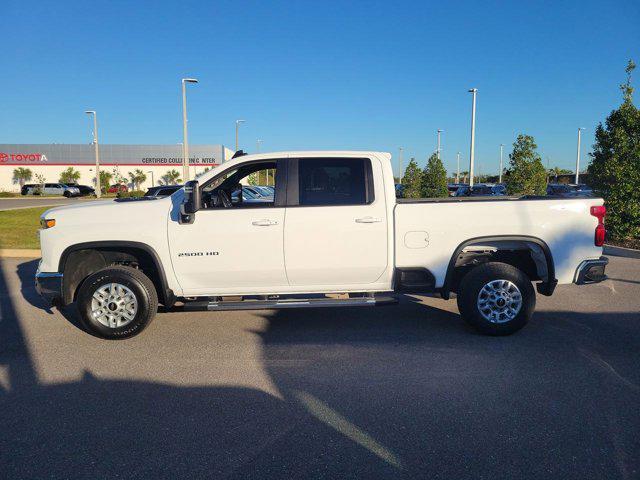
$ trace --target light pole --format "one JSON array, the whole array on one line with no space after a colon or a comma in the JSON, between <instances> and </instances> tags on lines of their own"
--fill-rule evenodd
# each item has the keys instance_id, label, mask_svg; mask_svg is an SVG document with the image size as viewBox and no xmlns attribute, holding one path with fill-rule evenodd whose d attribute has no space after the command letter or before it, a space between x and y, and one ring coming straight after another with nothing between
<instances>
[{"instance_id":1,"label":"light pole","mask_svg":"<svg viewBox=\"0 0 640 480\"><path fill-rule=\"evenodd\" d=\"M399 183L402 183L403 171L403 152L404 148L403 147L399 147L399 158L398 156L399 164Z\"/></svg>"},{"instance_id":2,"label":"light pole","mask_svg":"<svg viewBox=\"0 0 640 480\"><path fill-rule=\"evenodd\" d=\"M186 183L189 179L189 155L188 146L187 117L186 87L186 83L198 83L198 80L194 78L183 78L181 82L182 82L183 113L183 178Z\"/></svg>"},{"instance_id":3,"label":"light pole","mask_svg":"<svg viewBox=\"0 0 640 480\"><path fill-rule=\"evenodd\" d=\"M504 144L500 144L500 157L499 176L499 184L503 183L502 182L503 168L503 152Z\"/></svg>"},{"instance_id":4,"label":"light pole","mask_svg":"<svg viewBox=\"0 0 640 480\"><path fill-rule=\"evenodd\" d=\"M456 179L456 183L459 183L460 167L460 158L461 152L457 152L457 168Z\"/></svg>"},{"instance_id":5,"label":"light pole","mask_svg":"<svg viewBox=\"0 0 640 480\"><path fill-rule=\"evenodd\" d=\"M155 172L151 171L146 172L151 174L152 187L156 186L155 185L154 178L154 173Z\"/></svg>"},{"instance_id":6,"label":"light pole","mask_svg":"<svg viewBox=\"0 0 640 480\"><path fill-rule=\"evenodd\" d=\"M472 93L472 105L471 128L471 133L470 156L470 166L469 171L470 179L469 186L473 188L474 180L474 164L475 142L475 124L476 104L477 88L473 88L468 90L469 93Z\"/></svg>"},{"instance_id":7,"label":"light pole","mask_svg":"<svg viewBox=\"0 0 640 480\"><path fill-rule=\"evenodd\" d=\"M576 163L575 180L575 184L579 184L579 176L580 160L581 138L581 131L586 129L581 127L578 129L577 148Z\"/></svg>"},{"instance_id":8,"label":"light pole","mask_svg":"<svg viewBox=\"0 0 640 480\"><path fill-rule=\"evenodd\" d=\"M95 154L96 176L96 185L97 183L96 194L97 198L101 198L100 170L99 172L99 156L98 135L97 116L96 111L85 111L86 114L93 116L94 127L93 136L94 150Z\"/></svg>"},{"instance_id":9,"label":"light pole","mask_svg":"<svg viewBox=\"0 0 640 480\"><path fill-rule=\"evenodd\" d=\"M444 131L440 129L438 129L437 132L437 158L440 159L441 143L441 133Z\"/></svg>"},{"instance_id":10,"label":"light pole","mask_svg":"<svg viewBox=\"0 0 640 480\"><path fill-rule=\"evenodd\" d=\"M240 124L245 122L245 120L239 119L235 121L235 147L236 153L239 149L239 126Z\"/></svg>"}]
</instances>

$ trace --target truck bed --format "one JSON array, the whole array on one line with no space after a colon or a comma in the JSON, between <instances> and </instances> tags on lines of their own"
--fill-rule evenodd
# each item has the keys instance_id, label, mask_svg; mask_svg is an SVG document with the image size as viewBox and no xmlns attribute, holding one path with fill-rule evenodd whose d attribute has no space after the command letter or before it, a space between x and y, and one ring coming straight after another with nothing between
<instances>
[{"instance_id":1,"label":"truck bed","mask_svg":"<svg viewBox=\"0 0 640 480\"><path fill-rule=\"evenodd\" d=\"M485 244L491 245L488 239L493 236L540 239L553 255L555 274L558 283L573 283L576 270L583 260L600 258L602 250L594 245L594 235L597 219L590 214L590 206L603 205L603 200L598 198L516 197L450 197L443 198L397 199L394 212L396 248L395 255L397 268L409 268L419 266L427 269L434 275L436 288L443 285L448 265L459 246L473 242L472 248L477 248Z\"/></svg>"}]
</instances>

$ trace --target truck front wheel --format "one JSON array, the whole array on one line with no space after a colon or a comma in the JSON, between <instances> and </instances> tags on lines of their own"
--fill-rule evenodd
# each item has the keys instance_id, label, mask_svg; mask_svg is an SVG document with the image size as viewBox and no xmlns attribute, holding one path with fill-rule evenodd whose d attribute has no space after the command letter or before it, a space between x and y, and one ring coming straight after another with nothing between
<instances>
[{"instance_id":1,"label":"truck front wheel","mask_svg":"<svg viewBox=\"0 0 640 480\"><path fill-rule=\"evenodd\" d=\"M82 283L77 296L77 304L83 326L91 333L99 337L107 339L121 339L131 337L141 332L152 320L157 312L158 304L157 292L151 280L140 270L126 266L112 266L103 269L91 275Z\"/></svg>"},{"instance_id":2,"label":"truck front wheel","mask_svg":"<svg viewBox=\"0 0 640 480\"><path fill-rule=\"evenodd\" d=\"M512 334L524 327L529 320L535 308L535 292L531 282L527 275L517 268L508 264L496 262L489 262L473 268L461 279L457 301L462 318L483 334L498 336Z\"/></svg>"}]
</instances>

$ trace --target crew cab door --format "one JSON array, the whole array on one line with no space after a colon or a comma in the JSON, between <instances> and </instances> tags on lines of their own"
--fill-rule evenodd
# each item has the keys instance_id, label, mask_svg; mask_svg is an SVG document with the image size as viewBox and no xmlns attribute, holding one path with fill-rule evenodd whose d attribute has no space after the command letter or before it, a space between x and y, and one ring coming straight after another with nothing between
<instances>
[{"instance_id":1,"label":"crew cab door","mask_svg":"<svg viewBox=\"0 0 640 480\"><path fill-rule=\"evenodd\" d=\"M285 265L289 284L293 286L340 286L374 284L387 269L388 225L380 162L365 158L301 158L290 160L288 179L286 220L284 232Z\"/></svg>"},{"instance_id":2,"label":"crew cab door","mask_svg":"<svg viewBox=\"0 0 640 480\"><path fill-rule=\"evenodd\" d=\"M284 182L279 179L285 173L280 161L271 161L248 162L234 166L202 185L203 208L195 213L193 224L181 224L176 221L170 221L168 231L173 268L185 295L220 295L224 294L277 291L288 285L285 272L283 249L283 235L285 208L279 205L284 202L280 187ZM239 183L247 184L249 179L275 185L275 196L261 199L243 197L238 187Z\"/></svg>"}]
</instances>

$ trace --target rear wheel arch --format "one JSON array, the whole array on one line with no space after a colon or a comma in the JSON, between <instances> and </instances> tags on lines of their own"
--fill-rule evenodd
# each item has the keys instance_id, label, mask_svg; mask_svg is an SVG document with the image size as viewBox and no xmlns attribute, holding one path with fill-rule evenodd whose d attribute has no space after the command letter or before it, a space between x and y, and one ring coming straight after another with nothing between
<instances>
[{"instance_id":1,"label":"rear wheel arch","mask_svg":"<svg viewBox=\"0 0 640 480\"><path fill-rule=\"evenodd\" d=\"M474 266L487 262L496 261L514 266L527 274L531 280L538 280L542 281L537 286L538 292L545 295L551 295L556 285L554 261L550 249L545 241L537 237L518 235L502 235L496 236L475 237L462 242L455 250L449 262L441 292L443 298L448 299L451 291L455 291L457 284L466 273ZM486 247L485 251L473 247Z\"/></svg>"},{"instance_id":2,"label":"rear wheel arch","mask_svg":"<svg viewBox=\"0 0 640 480\"><path fill-rule=\"evenodd\" d=\"M175 302L175 296L172 290L168 288L165 272L157 252L150 246L141 242L119 241L100 241L79 243L66 248L60 258L58 271L64 274L63 279L63 304L68 304L73 302L83 281L97 271L112 265L129 265L139 269L154 283L160 303L170 307Z\"/></svg>"}]
</instances>

